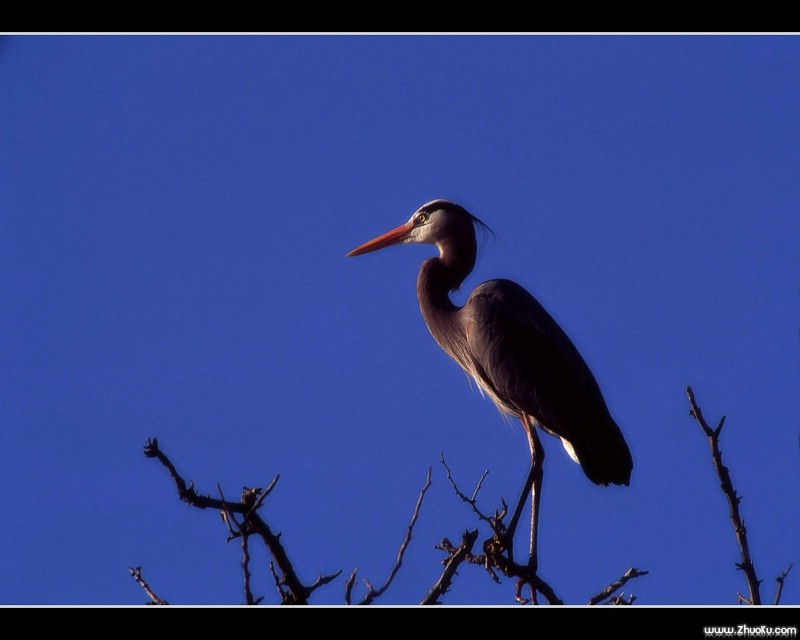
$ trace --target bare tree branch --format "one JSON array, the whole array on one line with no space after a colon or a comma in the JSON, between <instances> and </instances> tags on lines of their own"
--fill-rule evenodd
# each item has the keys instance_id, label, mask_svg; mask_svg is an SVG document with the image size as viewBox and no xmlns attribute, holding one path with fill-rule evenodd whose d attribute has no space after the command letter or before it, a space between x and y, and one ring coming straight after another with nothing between
<instances>
[{"instance_id":1,"label":"bare tree branch","mask_svg":"<svg viewBox=\"0 0 800 640\"><path fill-rule=\"evenodd\" d=\"M388 589L401 566L405 552L410 542L414 527L417 521L425 494L431 484L431 468L429 467L427 474L425 483L419 495L404 539L397 554L396 561L382 587L375 589L366 579L367 592L359 605L369 605L377 598L381 596ZM348 599L352 589L351 585L349 592L346 586L346 600ZM356 570L354 570L350 577L355 580Z\"/></svg>"},{"instance_id":2,"label":"bare tree branch","mask_svg":"<svg viewBox=\"0 0 800 640\"><path fill-rule=\"evenodd\" d=\"M443 562L445 565L442 574L423 599L420 604L425 605L429 605L440 604L439 600L449 589L459 566L463 562L467 560L478 537L478 529L463 532L461 544L457 548L453 547L451 543L447 539L443 540L439 547L445 549L449 550L449 555Z\"/></svg>"},{"instance_id":3,"label":"bare tree branch","mask_svg":"<svg viewBox=\"0 0 800 640\"><path fill-rule=\"evenodd\" d=\"M558 597L552 587L532 570L527 564L522 565L510 560L497 549L490 549L487 556L488 561L499 569L506 577L518 579L517 590L518 602L528 602L521 597L522 588L527 585L533 588L535 592L542 594L550 605L563 605L563 601ZM488 546L493 540L484 543L485 551Z\"/></svg>"},{"instance_id":4,"label":"bare tree branch","mask_svg":"<svg viewBox=\"0 0 800 640\"><path fill-rule=\"evenodd\" d=\"M459 499L469 505L478 518L489 525L493 533L492 537L484 541L483 546L484 554L478 556L468 553L464 559L471 564L479 564L485 567L494 581L500 582L493 569L496 568L507 577L518 579L516 596L518 601L523 602L535 601L535 592L541 593L550 604L563 604L550 585L537 575L531 567L514 562L511 552L511 542L508 537L504 519L508 514L508 505L501 497L501 507L491 517L484 514L477 506L476 498L488 471L481 476L471 498L461 491L454 479L442 453L440 459L452 488ZM532 596L530 600L523 599L521 593L525 585L532 587ZM520 500L526 497L524 493Z\"/></svg>"},{"instance_id":5,"label":"bare tree branch","mask_svg":"<svg viewBox=\"0 0 800 640\"><path fill-rule=\"evenodd\" d=\"M697 422L708 439L714 466L720 482L722 490L728 501L730 516L734 531L740 550L741 562L736 564L737 568L741 569L745 575L749 593L748 602L757 605L761 605L760 581L757 577L755 568L751 558L745 525L740 513L739 506L741 499L734 488L729 471L723 463L721 451L719 447L719 439L725 420L724 415L720 420L716 428L712 429L706 421L700 408L697 404L692 388L688 385L687 394L690 405L690 414Z\"/></svg>"},{"instance_id":6,"label":"bare tree branch","mask_svg":"<svg viewBox=\"0 0 800 640\"><path fill-rule=\"evenodd\" d=\"M610 604L617 605L632 605L636 599L636 597L634 594L630 594L627 600L626 600L623 592L618 595L612 597L609 601Z\"/></svg>"},{"instance_id":7,"label":"bare tree branch","mask_svg":"<svg viewBox=\"0 0 800 640\"><path fill-rule=\"evenodd\" d=\"M495 534L499 536L503 535L505 531L502 521L507 512L507 506L501 497L501 509L492 516L485 515L477 506L477 496L489 471L487 470L482 474L471 497L466 496L459 488L452 475L451 470L447 464L444 457L443 452L440 452L440 461L445 470L447 478L458 498L470 506L473 512L477 515L479 519L489 524Z\"/></svg>"},{"instance_id":8,"label":"bare tree branch","mask_svg":"<svg viewBox=\"0 0 800 640\"><path fill-rule=\"evenodd\" d=\"M198 493L192 482L187 483L167 456L160 450L157 438L148 439L144 451L146 456L158 459L172 477L181 500L196 508L218 510L229 532L228 541L241 537L244 593L246 604L259 604L264 597L254 598L251 587L249 536L256 535L263 541L273 558L268 565L282 604L307 604L310 596L315 590L331 582L341 574L341 570L329 575L321 575L310 585L303 584L297 575L280 539L258 512L267 497L274 489L280 477L276 475L266 488L243 488L240 502L227 501L218 483L219 499ZM504 521L509 512L507 503L500 497L500 508L489 516L478 507L477 499L490 470L483 471L470 497L460 490L442 453L440 459L450 484L459 500L467 504L480 521L487 523L493 534L482 543L483 553L475 554L473 549L478 540L479 530L465 530L457 547L445 537L436 548L446 552L441 575L422 600L423 605L438 604L451 587L462 563L481 565L494 581L500 583L499 573L516 581L515 598L520 603L536 603L540 593L550 605L564 604L551 586L538 575L535 567L514 562L509 527ZM741 555L741 562L735 565L744 572L749 591L748 597L737 592L738 601L747 604L761 604L760 584L750 554L746 528L739 507L741 500L735 489L728 469L723 462L719 441L726 420L723 415L715 428L709 427L690 386L686 388L691 414L707 437L715 470L728 503L731 520ZM395 561L384 583L377 589L365 578L366 592L359 604L369 605L389 589L401 567L431 481L431 468L429 468ZM589 604L633 605L637 596L620 591L628 582L650 572L631 567L618 579L590 598ZM142 577L140 567L131 568L129 573L145 591L153 604L169 604L156 595ZM358 573L356 566L346 581L344 598L347 605L351 604ZM777 586L773 604L779 605L785 580L794 565L790 563L776 579ZM514 515L522 510L527 492L522 493ZM527 587L531 591L528 599L522 595Z\"/></svg>"},{"instance_id":9,"label":"bare tree branch","mask_svg":"<svg viewBox=\"0 0 800 640\"><path fill-rule=\"evenodd\" d=\"M632 566L616 581L610 584L590 599L588 605L597 605L612 597L615 592L623 587L628 581L648 574L648 571L641 571ZM623 603L626 604L632 604L633 600ZM632 595L631 598L636 599Z\"/></svg>"},{"instance_id":10,"label":"bare tree branch","mask_svg":"<svg viewBox=\"0 0 800 640\"><path fill-rule=\"evenodd\" d=\"M134 567L129 567L130 574L134 579L142 588L151 600L148 604L159 605L169 605L168 601L158 597L144 579L141 572L141 566Z\"/></svg>"},{"instance_id":11,"label":"bare tree branch","mask_svg":"<svg viewBox=\"0 0 800 640\"><path fill-rule=\"evenodd\" d=\"M485 479L489 473L489 469L486 469L480 477L476 485L476 487L470 499L473 502L475 502L477 498L479 492Z\"/></svg>"},{"instance_id":12,"label":"bare tree branch","mask_svg":"<svg viewBox=\"0 0 800 640\"><path fill-rule=\"evenodd\" d=\"M265 499L272 491L275 487L277 483L280 478L280 474L277 474L266 488L261 492L253 506L252 511L258 510L262 505Z\"/></svg>"},{"instance_id":13,"label":"bare tree branch","mask_svg":"<svg viewBox=\"0 0 800 640\"><path fill-rule=\"evenodd\" d=\"M282 585L281 581L275 569L274 563L270 560L269 566L270 574L271 574L282 603L287 602L291 596L286 591Z\"/></svg>"},{"instance_id":14,"label":"bare tree branch","mask_svg":"<svg viewBox=\"0 0 800 640\"><path fill-rule=\"evenodd\" d=\"M192 482L187 485L186 481L182 478L168 457L160 450L157 438L148 438L144 450L145 456L158 459L164 467L168 470L176 485L180 499L194 507L201 509L211 508L216 510L225 511L223 501L212 498L207 495L198 494ZM229 511L239 513L245 513L245 507L241 504L227 503Z\"/></svg>"},{"instance_id":15,"label":"bare tree branch","mask_svg":"<svg viewBox=\"0 0 800 640\"><path fill-rule=\"evenodd\" d=\"M144 451L147 457L158 459L169 472L176 485L180 499L194 507L202 509L212 508L221 511L232 538L242 536L257 535L262 539L275 561L272 569L283 604L307 604L309 596L319 587L333 580L340 572L332 575L318 578L314 584L307 586L301 582L280 540L280 534L275 534L257 512L264 499L272 490L277 482L277 475L266 489L245 488L238 503L225 500L220 490L221 500L197 493L192 483L187 484L168 457L160 450L157 438L148 439ZM238 514L244 517L241 523L236 521L232 514ZM275 571L275 564L282 574L278 577Z\"/></svg>"},{"instance_id":16,"label":"bare tree branch","mask_svg":"<svg viewBox=\"0 0 800 640\"><path fill-rule=\"evenodd\" d=\"M250 559L248 543L249 533L245 527L237 521L228 508L228 504L225 498L221 485L217 482L217 489L223 505L223 509L220 514L229 532L228 542L236 538L241 538L241 545L243 557L241 565L243 573L245 603L248 605L257 605L263 600L263 596L254 600L250 586L251 576L249 567ZM249 495L246 489L242 498L244 500Z\"/></svg>"},{"instance_id":17,"label":"bare tree branch","mask_svg":"<svg viewBox=\"0 0 800 640\"><path fill-rule=\"evenodd\" d=\"M777 585L776 592L773 603L775 605L779 605L782 593L784 583L785 579L792 568L794 563L790 563L787 567L776 579Z\"/></svg>"},{"instance_id":18,"label":"bare tree branch","mask_svg":"<svg viewBox=\"0 0 800 640\"><path fill-rule=\"evenodd\" d=\"M257 605L264 599L261 597L254 599L250 586L250 582L251 576L249 568L250 556L248 546L248 536L242 534L241 538L242 554L243 552L242 566L244 582L244 587L245 601L247 605Z\"/></svg>"},{"instance_id":19,"label":"bare tree branch","mask_svg":"<svg viewBox=\"0 0 800 640\"><path fill-rule=\"evenodd\" d=\"M331 582L337 578L343 571L340 569L332 574L326 575L319 575L313 583L307 587L309 594L313 593L317 589Z\"/></svg>"},{"instance_id":20,"label":"bare tree branch","mask_svg":"<svg viewBox=\"0 0 800 640\"><path fill-rule=\"evenodd\" d=\"M310 593L307 587L305 587L299 579L287 555L278 535L273 532L265 521L256 513L252 513L249 517L253 529L262 539L272 555L278 568L281 572L281 583L287 587L290 597L282 602L286 604L307 604Z\"/></svg>"},{"instance_id":21,"label":"bare tree branch","mask_svg":"<svg viewBox=\"0 0 800 640\"><path fill-rule=\"evenodd\" d=\"M345 585L345 605L352 605L352 591L355 585L358 568L354 567L353 571L348 578Z\"/></svg>"},{"instance_id":22,"label":"bare tree branch","mask_svg":"<svg viewBox=\"0 0 800 640\"><path fill-rule=\"evenodd\" d=\"M217 488L223 507L220 515L229 532L229 536L226 542L229 542L238 537L242 536L242 531L241 526L229 510L221 487L219 483L217 483Z\"/></svg>"}]
</instances>

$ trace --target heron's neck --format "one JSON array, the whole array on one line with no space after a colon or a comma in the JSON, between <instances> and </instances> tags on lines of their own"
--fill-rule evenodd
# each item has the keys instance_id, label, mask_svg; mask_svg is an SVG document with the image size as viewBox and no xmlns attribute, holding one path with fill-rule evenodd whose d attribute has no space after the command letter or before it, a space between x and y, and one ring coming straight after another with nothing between
<instances>
[{"instance_id":1,"label":"heron's neck","mask_svg":"<svg viewBox=\"0 0 800 640\"><path fill-rule=\"evenodd\" d=\"M458 309L449 298L449 292L457 290L474 267L476 258L476 246L473 238L471 243L460 242L458 244L446 241L439 243L440 256L428 259L422 265L419 272L417 283L417 293L421 310L430 327L438 319L443 321L443 317L454 313Z\"/></svg>"}]
</instances>

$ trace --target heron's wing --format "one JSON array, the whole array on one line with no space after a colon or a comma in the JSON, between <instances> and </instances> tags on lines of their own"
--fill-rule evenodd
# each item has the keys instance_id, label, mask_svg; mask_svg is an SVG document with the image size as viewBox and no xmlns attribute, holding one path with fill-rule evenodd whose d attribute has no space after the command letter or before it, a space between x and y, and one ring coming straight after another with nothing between
<instances>
[{"instance_id":1,"label":"heron's wing","mask_svg":"<svg viewBox=\"0 0 800 640\"><path fill-rule=\"evenodd\" d=\"M605 483L630 476L630 455L621 433L611 417L596 380L575 346L555 321L531 294L515 283L507 280L494 280L480 285L473 293L465 306L464 315L468 349L473 365L499 404L534 417L545 430L569 442L578 456L587 475L596 482ZM592 467L604 463L609 459L613 470L593 472Z\"/></svg>"},{"instance_id":2,"label":"heron's wing","mask_svg":"<svg viewBox=\"0 0 800 640\"><path fill-rule=\"evenodd\" d=\"M570 439L573 427L567 419L588 412L606 412L605 403L593 375L568 337L542 306L525 289L508 280L495 280L480 285L468 300L466 311L466 329L469 351L476 367L485 377L485 381L504 403L534 417L546 428L558 436Z\"/></svg>"}]
</instances>

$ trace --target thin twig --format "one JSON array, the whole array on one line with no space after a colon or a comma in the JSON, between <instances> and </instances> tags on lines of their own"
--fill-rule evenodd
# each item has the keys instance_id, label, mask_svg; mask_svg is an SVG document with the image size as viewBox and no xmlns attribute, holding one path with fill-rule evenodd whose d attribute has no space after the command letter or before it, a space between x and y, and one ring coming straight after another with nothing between
<instances>
[{"instance_id":1,"label":"thin twig","mask_svg":"<svg viewBox=\"0 0 800 640\"><path fill-rule=\"evenodd\" d=\"M630 594L627 600L626 600L623 592L618 595L613 597L609 600L609 604L618 605L632 605L637 598L634 594Z\"/></svg>"},{"instance_id":2,"label":"thin twig","mask_svg":"<svg viewBox=\"0 0 800 640\"><path fill-rule=\"evenodd\" d=\"M265 499L272 491L275 487L277 483L280 478L280 474L277 474L266 488L261 492L253 506L251 511L257 511L262 505Z\"/></svg>"},{"instance_id":3,"label":"thin twig","mask_svg":"<svg viewBox=\"0 0 800 640\"><path fill-rule=\"evenodd\" d=\"M355 585L358 568L355 566L352 572L346 582L345 587L345 605L352 605L352 591Z\"/></svg>"},{"instance_id":4,"label":"thin twig","mask_svg":"<svg viewBox=\"0 0 800 640\"><path fill-rule=\"evenodd\" d=\"M439 604L439 599L449 590L450 586L460 564L466 560L470 554L478 536L478 529L463 532L461 544L455 549L447 539L443 540L439 548L447 548L451 549L451 553L444 562L445 566L443 570L442 574L423 599L420 604L425 605L430 605Z\"/></svg>"},{"instance_id":5,"label":"thin twig","mask_svg":"<svg viewBox=\"0 0 800 640\"><path fill-rule=\"evenodd\" d=\"M217 488L223 507L221 512L221 516L229 531L228 542L238 537L241 538L241 543L243 558L241 563L243 574L245 602L248 605L255 605L260 603L264 597L254 598L250 587L251 575L249 567L250 559L248 544L248 538L250 534L246 527L247 521L246 516L244 523L240 524L229 510L221 485L217 482ZM243 494L243 502L248 494L245 490Z\"/></svg>"},{"instance_id":6,"label":"thin twig","mask_svg":"<svg viewBox=\"0 0 800 640\"><path fill-rule=\"evenodd\" d=\"M396 561L382 587L375 589L366 579L367 592L362 600L359 604L364 605L369 605L378 597L382 595L388 589L401 566L405 552L410 542L414 527L417 521L425 494L431 484L431 468L429 467L427 474L425 483L419 495L404 539L397 554Z\"/></svg>"},{"instance_id":7,"label":"thin twig","mask_svg":"<svg viewBox=\"0 0 800 640\"><path fill-rule=\"evenodd\" d=\"M720 420L716 428L712 429L706 421L700 408L697 404L692 388L688 385L687 394L691 408L689 413L697 422L708 439L714 466L720 482L722 490L728 501L730 516L734 531L740 550L741 562L736 564L737 568L741 569L745 575L749 593L748 602L757 605L761 605L760 581L757 577L755 568L751 558L745 525L740 513L739 506L741 499L734 488L728 468L723 464L722 455L719 445L719 439L725 420L724 415Z\"/></svg>"},{"instance_id":8,"label":"thin twig","mask_svg":"<svg viewBox=\"0 0 800 640\"><path fill-rule=\"evenodd\" d=\"M247 605L255 605L260 603L263 599L263 597L254 600L250 585L251 574L249 568L250 557L248 547L248 535L242 535L241 537L242 555L243 553L242 565L244 584L245 601Z\"/></svg>"},{"instance_id":9,"label":"thin twig","mask_svg":"<svg viewBox=\"0 0 800 640\"><path fill-rule=\"evenodd\" d=\"M307 587L309 595L319 588L331 582L339 576L342 572L341 569L332 574L326 575L319 575L313 583Z\"/></svg>"},{"instance_id":10,"label":"thin twig","mask_svg":"<svg viewBox=\"0 0 800 640\"><path fill-rule=\"evenodd\" d=\"M479 519L488 523L494 530L497 522L491 517L484 514L477 506L477 496L483 482L489 472L487 469L481 476L471 498L465 495L459 488L452 475L451 470L447 464L444 457L443 452L440 452L440 461L446 472L446 476L458 498L470 506Z\"/></svg>"},{"instance_id":11,"label":"thin twig","mask_svg":"<svg viewBox=\"0 0 800 640\"><path fill-rule=\"evenodd\" d=\"M776 579L777 585L776 592L773 603L775 605L779 605L781 597L785 579L792 568L794 563L790 563L787 567Z\"/></svg>"},{"instance_id":12,"label":"thin twig","mask_svg":"<svg viewBox=\"0 0 800 640\"><path fill-rule=\"evenodd\" d=\"M616 581L610 584L590 599L588 605L596 605L610 598L615 592L623 587L628 581L648 574L648 571L641 571L634 567L631 567ZM624 604L631 604L631 601Z\"/></svg>"},{"instance_id":13,"label":"thin twig","mask_svg":"<svg viewBox=\"0 0 800 640\"><path fill-rule=\"evenodd\" d=\"M247 537L242 535L242 526L238 523L233 515L228 508L222 489L219 483L217 483L217 489L221 499L223 508L220 514L229 531L228 542L240 536Z\"/></svg>"},{"instance_id":14,"label":"thin twig","mask_svg":"<svg viewBox=\"0 0 800 640\"><path fill-rule=\"evenodd\" d=\"M129 567L130 574L134 579L142 588L151 600L148 604L159 605L169 605L168 601L158 597L149 585L144 579L141 572L141 566L134 567Z\"/></svg>"},{"instance_id":15,"label":"thin twig","mask_svg":"<svg viewBox=\"0 0 800 640\"><path fill-rule=\"evenodd\" d=\"M489 469L486 469L480 477L478 481L475 489L470 499L471 502L475 502L477 498L479 492L485 479L489 473Z\"/></svg>"},{"instance_id":16,"label":"thin twig","mask_svg":"<svg viewBox=\"0 0 800 640\"><path fill-rule=\"evenodd\" d=\"M270 574L272 575L274 583L279 594L282 604L287 604L291 598L290 594L286 592L281 583L281 581L275 569L274 563L270 560L269 566Z\"/></svg>"}]
</instances>

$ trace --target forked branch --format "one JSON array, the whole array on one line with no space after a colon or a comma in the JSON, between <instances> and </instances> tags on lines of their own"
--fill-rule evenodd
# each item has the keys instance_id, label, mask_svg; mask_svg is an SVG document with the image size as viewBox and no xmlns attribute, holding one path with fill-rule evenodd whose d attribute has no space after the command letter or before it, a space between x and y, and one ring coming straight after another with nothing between
<instances>
[{"instance_id":1,"label":"forked branch","mask_svg":"<svg viewBox=\"0 0 800 640\"><path fill-rule=\"evenodd\" d=\"M457 497L469 506L478 519L488 524L493 534L482 543L483 554L476 555L471 552L472 545L462 558L453 554L464 548L465 537L457 548L445 540L437 547L448 552L448 556L445 560L446 564L456 557L455 569L462 561L483 566L489 573L494 581L499 582L497 571L507 577L517 579L517 587L516 598L518 602L530 602L522 597L522 590L526 585L531 588L531 601L537 592L543 595L549 604L563 604L551 586L539 576L530 566L514 562L510 553L508 535L505 519L508 514L508 506L504 499L500 499L500 508L495 511L493 515L486 515L477 507L477 496L488 473L484 472L478 481L476 488L470 497L463 492L455 481L443 455L439 456L450 483ZM441 591L431 603L438 602L438 598L445 593Z\"/></svg>"},{"instance_id":2,"label":"forked branch","mask_svg":"<svg viewBox=\"0 0 800 640\"><path fill-rule=\"evenodd\" d=\"M721 488L728 502L730 517L740 552L741 561L735 565L744 572L749 592L749 598L740 598L750 604L761 605L760 584L750 553L747 532L739 507L741 500L734 487L727 467L723 464L722 455L719 445L719 440L726 416L722 417L716 427L712 429L706 421L701 410L696 401L692 388L688 385L687 394L690 405L690 414L696 421L707 437L715 470L720 481Z\"/></svg>"},{"instance_id":3,"label":"forked branch","mask_svg":"<svg viewBox=\"0 0 800 640\"><path fill-rule=\"evenodd\" d=\"M448 551L448 557L443 561L444 567L442 574L423 599L420 604L425 605L440 604L439 599L448 591L457 572L459 565L470 558L472 554L472 549L478 537L478 529L463 532L461 544L455 548L448 540L444 540L436 547Z\"/></svg>"},{"instance_id":4,"label":"forked branch","mask_svg":"<svg viewBox=\"0 0 800 640\"><path fill-rule=\"evenodd\" d=\"M211 508L220 511L230 533L229 540L240 536L245 540L253 534L262 539L274 559L273 572L283 604L307 604L310 596L316 589L330 582L339 575L340 571L328 576L320 576L312 585L304 585L299 578L280 539L280 534L274 533L265 520L259 515L258 511L267 496L274 488L278 480L277 475L265 489L244 488L240 502L227 501L220 491L220 499L198 493L193 484L185 481L169 458L160 450L157 438L148 439L144 450L145 456L157 459L169 472L176 485L180 499L192 506L201 509ZM249 604L257 604L260 600L253 597L250 589L249 550L246 541L242 543L245 600ZM241 521L237 520L234 515L241 516Z\"/></svg>"},{"instance_id":5,"label":"forked branch","mask_svg":"<svg viewBox=\"0 0 800 640\"><path fill-rule=\"evenodd\" d=\"M773 603L775 605L779 605L780 603L783 588L785 579L792 568L794 563L790 563L787 567L776 579L777 586L776 588L776 592Z\"/></svg>"},{"instance_id":6,"label":"forked branch","mask_svg":"<svg viewBox=\"0 0 800 640\"><path fill-rule=\"evenodd\" d=\"M168 601L158 597L149 585L144 579L141 572L141 566L134 567L129 567L130 574L133 578L142 588L151 600L148 604L157 605L169 605Z\"/></svg>"},{"instance_id":7,"label":"forked branch","mask_svg":"<svg viewBox=\"0 0 800 640\"><path fill-rule=\"evenodd\" d=\"M616 581L610 584L590 599L588 605L598 605L608 600L614 602L614 604L632 604L634 597L632 594L628 601L623 600L618 602L614 601L613 597L616 591L622 588L628 581L648 574L648 571L641 571L634 567L631 567Z\"/></svg>"}]
</instances>

